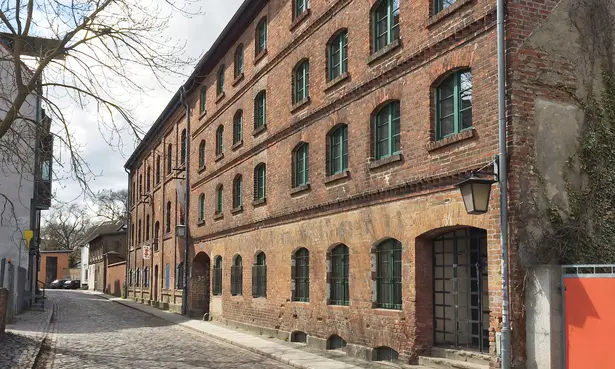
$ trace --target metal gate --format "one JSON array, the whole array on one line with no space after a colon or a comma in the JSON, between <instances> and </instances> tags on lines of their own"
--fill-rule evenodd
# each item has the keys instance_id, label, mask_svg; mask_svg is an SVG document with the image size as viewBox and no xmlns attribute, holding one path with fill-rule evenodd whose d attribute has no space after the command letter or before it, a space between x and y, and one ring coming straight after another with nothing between
<instances>
[{"instance_id":1,"label":"metal gate","mask_svg":"<svg viewBox=\"0 0 615 369\"><path fill-rule=\"evenodd\" d=\"M448 347L470 349L488 352L489 348L489 311L487 281L487 246L486 231L474 228L465 228L442 235L434 240L433 254L434 302L433 310L434 316L434 341L436 345Z\"/></svg>"},{"instance_id":2,"label":"metal gate","mask_svg":"<svg viewBox=\"0 0 615 369\"><path fill-rule=\"evenodd\" d=\"M562 267L563 304L564 308L563 319L564 334L563 347L564 368L568 369L605 368L615 368L615 356L613 346L612 334L615 329L615 316L614 312L615 300L615 265L568 265Z\"/></svg>"}]
</instances>

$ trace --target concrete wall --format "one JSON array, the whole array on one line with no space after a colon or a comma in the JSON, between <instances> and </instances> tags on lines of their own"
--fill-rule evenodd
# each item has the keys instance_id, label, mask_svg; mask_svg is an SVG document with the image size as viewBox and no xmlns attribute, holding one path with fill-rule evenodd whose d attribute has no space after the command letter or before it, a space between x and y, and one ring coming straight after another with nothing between
<instances>
[{"instance_id":1,"label":"concrete wall","mask_svg":"<svg viewBox=\"0 0 615 369\"><path fill-rule=\"evenodd\" d=\"M526 369L562 369L562 342L564 335L562 323L563 313L563 307L561 279L561 266L539 266L529 270L525 295L526 308L527 356Z\"/></svg>"}]
</instances>

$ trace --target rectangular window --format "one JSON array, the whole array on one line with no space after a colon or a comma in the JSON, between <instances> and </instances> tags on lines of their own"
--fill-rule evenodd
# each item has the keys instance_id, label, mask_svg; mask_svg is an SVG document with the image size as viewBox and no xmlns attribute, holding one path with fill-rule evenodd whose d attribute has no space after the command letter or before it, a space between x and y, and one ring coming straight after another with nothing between
<instances>
[{"instance_id":1,"label":"rectangular window","mask_svg":"<svg viewBox=\"0 0 615 369\"><path fill-rule=\"evenodd\" d=\"M455 0L434 0L434 14L436 14L443 10L447 9L449 7L457 1Z\"/></svg>"},{"instance_id":2,"label":"rectangular window","mask_svg":"<svg viewBox=\"0 0 615 369\"><path fill-rule=\"evenodd\" d=\"M242 295L242 290L243 270L242 265L233 265L231 268L231 293L233 296Z\"/></svg>"},{"instance_id":3,"label":"rectangular window","mask_svg":"<svg viewBox=\"0 0 615 369\"><path fill-rule=\"evenodd\" d=\"M222 154L223 152L223 135L224 131L223 126L221 126L217 129L216 134L216 155L218 156Z\"/></svg>"},{"instance_id":4,"label":"rectangular window","mask_svg":"<svg viewBox=\"0 0 615 369\"><path fill-rule=\"evenodd\" d=\"M267 48L267 22L266 18L261 20L257 27L257 42L255 50L256 51L256 55L258 55L262 52Z\"/></svg>"},{"instance_id":5,"label":"rectangular window","mask_svg":"<svg viewBox=\"0 0 615 369\"><path fill-rule=\"evenodd\" d=\"M395 309L401 309L402 305L401 288L401 244L395 240L387 240L378 246L376 253L377 265L377 271L376 275L377 281L377 301L376 305L378 308Z\"/></svg>"},{"instance_id":6,"label":"rectangular window","mask_svg":"<svg viewBox=\"0 0 615 369\"><path fill-rule=\"evenodd\" d=\"M261 165L256 168L255 183L255 200L261 200L266 198L266 169L265 165Z\"/></svg>"},{"instance_id":7,"label":"rectangular window","mask_svg":"<svg viewBox=\"0 0 615 369\"><path fill-rule=\"evenodd\" d=\"M309 96L309 64L306 60L301 63L295 70L294 83L294 103L300 102L305 99Z\"/></svg>"},{"instance_id":8,"label":"rectangular window","mask_svg":"<svg viewBox=\"0 0 615 369\"><path fill-rule=\"evenodd\" d=\"M223 209L223 190L222 186L220 186L217 191L216 194L216 208L215 210L216 214L221 214Z\"/></svg>"},{"instance_id":9,"label":"rectangular window","mask_svg":"<svg viewBox=\"0 0 615 369\"><path fill-rule=\"evenodd\" d=\"M252 291L253 297L266 297L267 281L267 268L265 262L265 257L263 253L262 253L257 256L257 264L252 266Z\"/></svg>"},{"instance_id":10,"label":"rectangular window","mask_svg":"<svg viewBox=\"0 0 615 369\"><path fill-rule=\"evenodd\" d=\"M399 101L394 101L384 106L375 116L375 125L374 129L375 133L375 159L377 160L385 158L400 152L400 108Z\"/></svg>"},{"instance_id":11,"label":"rectangular window","mask_svg":"<svg viewBox=\"0 0 615 369\"><path fill-rule=\"evenodd\" d=\"M262 90L257 96L255 100L255 111L254 128L257 129L266 125L266 93Z\"/></svg>"},{"instance_id":12,"label":"rectangular window","mask_svg":"<svg viewBox=\"0 0 615 369\"><path fill-rule=\"evenodd\" d=\"M383 0L379 6L375 10L373 14L374 30L374 51L375 53L399 38L400 0Z\"/></svg>"},{"instance_id":13,"label":"rectangular window","mask_svg":"<svg viewBox=\"0 0 615 369\"><path fill-rule=\"evenodd\" d=\"M233 124L233 143L235 144L241 141L242 139L242 115L243 114L239 113L234 117Z\"/></svg>"},{"instance_id":14,"label":"rectangular window","mask_svg":"<svg viewBox=\"0 0 615 369\"><path fill-rule=\"evenodd\" d=\"M294 296L293 300L296 301L309 302L309 252L305 249L300 249L295 256L295 285Z\"/></svg>"},{"instance_id":15,"label":"rectangular window","mask_svg":"<svg viewBox=\"0 0 615 369\"><path fill-rule=\"evenodd\" d=\"M212 291L213 295L217 296L222 295L222 268L220 267L215 266L213 269L212 278Z\"/></svg>"},{"instance_id":16,"label":"rectangular window","mask_svg":"<svg viewBox=\"0 0 615 369\"><path fill-rule=\"evenodd\" d=\"M233 207L234 209L238 208L242 206L242 177L240 176L236 178L233 184L234 185L233 192Z\"/></svg>"},{"instance_id":17,"label":"rectangular window","mask_svg":"<svg viewBox=\"0 0 615 369\"><path fill-rule=\"evenodd\" d=\"M337 36L331 43L329 46L329 80L333 80L348 71L348 62L347 39L347 33L348 32L344 31Z\"/></svg>"},{"instance_id":18,"label":"rectangular window","mask_svg":"<svg viewBox=\"0 0 615 369\"><path fill-rule=\"evenodd\" d=\"M307 184L309 181L309 175L308 144L303 144L295 151L295 173L294 186L296 187Z\"/></svg>"},{"instance_id":19,"label":"rectangular window","mask_svg":"<svg viewBox=\"0 0 615 369\"><path fill-rule=\"evenodd\" d=\"M472 128L472 74L470 70L464 70L455 73L445 79L438 87L436 93L437 104L436 109L436 138L441 139L451 135L457 134L465 130Z\"/></svg>"},{"instance_id":20,"label":"rectangular window","mask_svg":"<svg viewBox=\"0 0 615 369\"><path fill-rule=\"evenodd\" d=\"M343 125L333 132L330 137L330 170L329 175L334 175L342 172L348 170L348 147L347 126Z\"/></svg>"},{"instance_id":21,"label":"rectangular window","mask_svg":"<svg viewBox=\"0 0 615 369\"><path fill-rule=\"evenodd\" d=\"M349 262L348 247L344 245L339 245L334 248L331 253L331 267L330 282L331 286L329 304L334 305L349 305L349 289L348 285L349 273Z\"/></svg>"},{"instance_id":22,"label":"rectangular window","mask_svg":"<svg viewBox=\"0 0 615 369\"><path fill-rule=\"evenodd\" d=\"M295 17L299 17L302 14L309 9L309 0L294 0L295 4Z\"/></svg>"}]
</instances>

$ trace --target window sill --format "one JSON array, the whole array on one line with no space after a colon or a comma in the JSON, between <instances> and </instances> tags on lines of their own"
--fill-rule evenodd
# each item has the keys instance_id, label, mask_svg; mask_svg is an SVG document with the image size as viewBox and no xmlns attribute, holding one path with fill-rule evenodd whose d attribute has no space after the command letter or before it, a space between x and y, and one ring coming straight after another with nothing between
<instances>
[{"instance_id":1,"label":"window sill","mask_svg":"<svg viewBox=\"0 0 615 369\"><path fill-rule=\"evenodd\" d=\"M337 310L348 310L350 306L349 302L348 304L341 305L343 304L332 304L329 302L327 302L327 307L328 309Z\"/></svg>"},{"instance_id":2,"label":"window sill","mask_svg":"<svg viewBox=\"0 0 615 369\"><path fill-rule=\"evenodd\" d=\"M197 170L198 175L199 174L203 173L206 169L206 166L201 166L203 167L199 167Z\"/></svg>"},{"instance_id":3,"label":"window sill","mask_svg":"<svg viewBox=\"0 0 615 369\"><path fill-rule=\"evenodd\" d=\"M306 97L292 105L291 109L291 113L293 113L302 108L310 104L311 100L309 96Z\"/></svg>"},{"instance_id":4,"label":"window sill","mask_svg":"<svg viewBox=\"0 0 615 369\"><path fill-rule=\"evenodd\" d=\"M403 156L401 153L397 153L385 158L373 161L368 164L368 168L371 170L377 169L381 167L386 166L393 163L398 162L403 160Z\"/></svg>"},{"instance_id":5,"label":"window sill","mask_svg":"<svg viewBox=\"0 0 615 369\"><path fill-rule=\"evenodd\" d=\"M199 114L199 118L197 119L202 120L207 114L207 110L205 110Z\"/></svg>"},{"instance_id":6,"label":"window sill","mask_svg":"<svg viewBox=\"0 0 615 369\"><path fill-rule=\"evenodd\" d=\"M266 295L264 296L259 295L257 296L253 295L252 298L255 300L260 301L258 300L262 301L266 301L267 297Z\"/></svg>"},{"instance_id":7,"label":"window sill","mask_svg":"<svg viewBox=\"0 0 615 369\"><path fill-rule=\"evenodd\" d=\"M304 12L294 19L290 26L289 30L292 31L300 24L311 15L311 9L308 9L304 11Z\"/></svg>"},{"instance_id":8,"label":"window sill","mask_svg":"<svg viewBox=\"0 0 615 369\"><path fill-rule=\"evenodd\" d=\"M224 218L224 214L222 213L218 213L220 214L215 214L213 219L217 221L218 220L220 220Z\"/></svg>"},{"instance_id":9,"label":"window sill","mask_svg":"<svg viewBox=\"0 0 615 369\"><path fill-rule=\"evenodd\" d=\"M472 128L450 136L448 136L439 140L428 143L426 147L427 151L430 152L435 151L441 148L458 143L459 142L471 139L476 136L476 131Z\"/></svg>"},{"instance_id":10,"label":"window sill","mask_svg":"<svg viewBox=\"0 0 615 369\"><path fill-rule=\"evenodd\" d=\"M325 185L333 183L349 177L350 176L350 172L349 170L345 170L345 171L332 175L327 176L324 181Z\"/></svg>"},{"instance_id":11,"label":"window sill","mask_svg":"<svg viewBox=\"0 0 615 369\"><path fill-rule=\"evenodd\" d=\"M309 305L310 302L308 298L307 300L292 300L291 302L295 304Z\"/></svg>"},{"instance_id":12,"label":"window sill","mask_svg":"<svg viewBox=\"0 0 615 369\"><path fill-rule=\"evenodd\" d=\"M231 210L231 214L235 215L236 214L243 212L243 206L241 205L237 207L236 207Z\"/></svg>"},{"instance_id":13,"label":"window sill","mask_svg":"<svg viewBox=\"0 0 615 369\"><path fill-rule=\"evenodd\" d=\"M291 191L291 195L295 195L310 190L310 183L306 183L306 184L301 185L293 188Z\"/></svg>"},{"instance_id":14,"label":"window sill","mask_svg":"<svg viewBox=\"0 0 615 369\"><path fill-rule=\"evenodd\" d=\"M263 132L267 130L267 125L265 124L257 128L252 132L252 136L256 137L257 136Z\"/></svg>"},{"instance_id":15,"label":"window sill","mask_svg":"<svg viewBox=\"0 0 615 369\"><path fill-rule=\"evenodd\" d=\"M205 220L200 220L197 222L197 226L200 227L205 225Z\"/></svg>"},{"instance_id":16,"label":"window sill","mask_svg":"<svg viewBox=\"0 0 615 369\"><path fill-rule=\"evenodd\" d=\"M232 147L231 148L233 151L239 148L243 145L243 140L239 140L238 142L234 143Z\"/></svg>"},{"instance_id":17,"label":"window sill","mask_svg":"<svg viewBox=\"0 0 615 369\"><path fill-rule=\"evenodd\" d=\"M216 156L214 161L217 162L218 162L224 158L224 153L222 153Z\"/></svg>"},{"instance_id":18,"label":"window sill","mask_svg":"<svg viewBox=\"0 0 615 369\"><path fill-rule=\"evenodd\" d=\"M223 98L224 100L225 94L225 92L224 91L219 94L218 95L215 102L217 105Z\"/></svg>"},{"instance_id":19,"label":"window sill","mask_svg":"<svg viewBox=\"0 0 615 369\"><path fill-rule=\"evenodd\" d=\"M262 59L267 55L267 48L266 48L261 51L261 52L256 55L253 64L254 62L254 66L255 65Z\"/></svg>"},{"instance_id":20,"label":"window sill","mask_svg":"<svg viewBox=\"0 0 615 369\"><path fill-rule=\"evenodd\" d=\"M397 317L398 316L403 315L403 311L400 307L399 309L387 308L373 307L372 309L372 313L380 315L393 316Z\"/></svg>"},{"instance_id":21,"label":"window sill","mask_svg":"<svg viewBox=\"0 0 615 369\"><path fill-rule=\"evenodd\" d=\"M244 74L243 72L236 76L232 83L232 85L233 87L237 85L239 83L244 79Z\"/></svg>"},{"instance_id":22,"label":"window sill","mask_svg":"<svg viewBox=\"0 0 615 369\"><path fill-rule=\"evenodd\" d=\"M252 206L256 207L267 204L266 203L266 198L261 198L263 199L257 199L252 202Z\"/></svg>"},{"instance_id":23,"label":"window sill","mask_svg":"<svg viewBox=\"0 0 615 369\"><path fill-rule=\"evenodd\" d=\"M350 74L346 71L340 75L327 83L324 90L327 91L331 90L334 87L349 79L350 78Z\"/></svg>"},{"instance_id":24,"label":"window sill","mask_svg":"<svg viewBox=\"0 0 615 369\"><path fill-rule=\"evenodd\" d=\"M427 27L430 27L438 23L452 14L458 10L465 5L470 3L474 0L457 0L456 2L447 8L433 15L428 18Z\"/></svg>"},{"instance_id":25,"label":"window sill","mask_svg":"<svg viewBox=\"0 0 615 369\"><path fill-rule=\"evenodd\" d=\"M172 234L170 233L166 233L163 237L163 241L166 240L168 240L172 238Z\"/></svg>"},{"instance_id":26,"label":"window sill","mask_svg":"<svg viewBox=\"0 0 615 369\"><path fill-rule=\"evenodd\" d=\"M397 49L401 46L401 42L400 39L393 40L390 44L375 52L370 55L367 63L370 64L393 52L393 51Z\"/></svg>"},{"instance_id":27,"label":"window sill","mask_svg":"<svg viewBox=\"0 0 615 369\"><path fill-rule=\"evenodd\" d=\"M231 298L234 299L244 298L243 297L243 295L241 294L231 294Z\"/></svg>"}]
</instances>

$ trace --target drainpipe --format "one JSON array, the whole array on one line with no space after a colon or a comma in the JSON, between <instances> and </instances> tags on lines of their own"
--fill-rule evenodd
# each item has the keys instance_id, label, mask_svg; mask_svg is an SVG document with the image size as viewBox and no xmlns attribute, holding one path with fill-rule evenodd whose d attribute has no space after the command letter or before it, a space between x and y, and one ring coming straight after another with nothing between
<instances>
[{"instance_id":1,"label":"drainpipe","mask_svg":"<svg viewBox=\"0 0 615 369\"><path fill-rule=\"evenodd\" d=\"M130 266L130 243L132 235L131 230L131 221L132 215L130 210L132 206L132 194L131 177L131 173L128 169L124 168L125 171L128 175L128 203L126 211L126 224L127 230L126 245L126 256L127 256L125 272L125 282L123 287L124 291L125 298L128 298L128 283L129 279L128 275Z\"/></svg>"},{"instance_id":2,"label":"drainpipe","mask_svg":"<svg viewBox=\"0 0 615 369\"><path fill-rule=\"evenodd\" d=\"M186 109L186 130L185 149L186 153L185 162L185 194L184 217L184 224L185 230L184 241L183 280L182 302L181 307L181 314L186 316L187 304L186 302L188 293L187 285L189 268L188 267L188 261L189 239L190 235L189 228L189 210L190 188L189 174L190 158L190 108L186 96L186 89L184 85L181 88L180 98Z\"/></svg>"},{"instance_id":3,"label":"drainpipe","mask_svg":"<svg viewBox=\"0 0 615 369\"><path fill-rule=\"evenodd\" d=\"M497 0L496 6L497 16L497 49L498 71L498 117L499 139L499 159L498 174L500 186L500 224L501 258L502 288L502 317L501 340L501 349L500 356L502 369L510 369L511 365L511 339L509 309L509 272L508 215L507 200L508 196L507 175L507 146L505 84L506 73L505 58L505 42L504 13L505 9L504 0Z\"/></svg>"}]
</instances>

